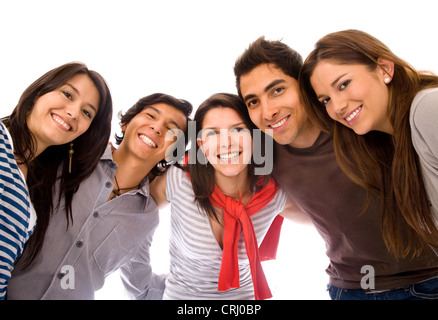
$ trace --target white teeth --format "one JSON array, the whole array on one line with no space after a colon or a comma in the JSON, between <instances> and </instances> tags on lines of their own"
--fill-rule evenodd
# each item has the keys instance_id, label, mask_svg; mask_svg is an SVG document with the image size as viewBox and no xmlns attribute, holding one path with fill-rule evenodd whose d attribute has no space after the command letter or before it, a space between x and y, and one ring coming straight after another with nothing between
<instances>
[{"instance_id":1,"label":"white teeth","mask_svg":"<svg viewBox=\"0 0 438 320\"><path fill-rule=\"evenodd\" d=\"M271 127L274 128L280 127L282 125L287 121L287 117L277 123L276 124L272 124Z\"/></svg>"},{"instance_id":2,"label":"white teeth","mask_svg":"<svg viewBox=\"0 0 438 320\"><path fill-rule=\"evenodd\" d=\"M361 111L362 107L360 107L357 109L351 114L346 118L344 119L348 122L350 121Z\"/></svg>"},{"instance_id":3,"label":"white teeth","mask_svg":"<svg viewBox=\"0 0 438 320\"><path fill-rule=\"evenodd\" d=\"M59 124L63 126L66 130L70 130L71 127L60 118L56 115L53 115L52 117L54 121L55 121Z\"/></svg>"},{"instance_id":4,"label":"white teeth","mask_svg":"<svg viewBox=\"0 0 438 320\"><path fill-rule=\"evenodd\" d=\"M238 157L240 153L238 152L231 152L233 153L225 154L221 154L220 157L221 160L227 160L232 159Z\"/></svg>"},{"instance_id":5,"label":"white teeth","mask_svg":"<svg viewBox=\"0 0 438 320\"><path fill-rule=\"evenodd\" d=\"M138 136L148 145L154 148L158 147L157 146L152 140L147 137L143 135Z\"/></svg>"}]
</instances>

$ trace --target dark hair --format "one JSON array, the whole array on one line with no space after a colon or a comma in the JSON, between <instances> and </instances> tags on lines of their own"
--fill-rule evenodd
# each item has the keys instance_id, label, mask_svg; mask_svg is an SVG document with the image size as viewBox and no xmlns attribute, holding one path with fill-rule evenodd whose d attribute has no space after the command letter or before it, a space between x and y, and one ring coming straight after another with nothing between
<instances>
[{"instance_id":1,"label":"dark hair","mask_svg":"<svg viewBox=\"0 0 438 320\"><path fill-rule=\"evenodd\" d=\"M215 179L213 166L208 161L205 165L196 160L192 165L190 160L187 169L190 175L192 185L197 203L207 215L219 222L217 215L209 199L215 188ZM196 126L196 137L202 129L202 124L206 114L211 110L217 108L229 108L237 112L253 136L254 129L260 131L251 121L246 107L243 101L236 94L223 93L219 93L213 95L202 103L197 110L195 114L194 119ZM261 166L254 163L252 158L251 162L248 166L248 172L251 179L251 188L254 192L256 187L258 187L259 177L255 175L254 170L256 167ZM262 186L268 182L271 176L265 174ZM196 148L196 154L202 153L196 143L190 147Z\"/></svg>"},{"instance_id":2,"label":"dark hair","mask_svg":"<svg viewBox=\"0 0 438 320\"><path fill-rule=\"evenodd\" d=\"M281 69L283 73L297 80L299 76L299 72L303 62L302 56L297 52L285 44L280 41L268 41L262 36L252 43L236 61L234 67L234 72L236 79L236 85L239 96L242 97L240 89L240 77L252 71L253 69L262 64L272 64Z\"/></svg>"},{"instance_id":3,"label":"dark hair","mask_svg":"<svg viewBox=\"0 0 438 320\"><path fill-rule=\"evenodd\" d=\"M26 257L24 265L28 266L33 260L41 249L54 205L53 191L56 181L60 180L59 196L56 202L59 207L61 199L65 196L65 211L68 227L70 219L73 223L71 207L72 199L81 182L91 174L97 165L108 143L111 130L112 108L112 100L109 89L105 81L97 72L90 70L83 63L73 62L62 65L48 72L35 81L24 91L11 115L2 119L8 128L14 143L14 152L19 163L27 165L28 169L27 183L32 202L38 216L38 220L32 236L27 243L25 249ZM92 80L99 93L99 104L97 113L88 130L73 141L74 154L72 162L71 173L69 173L68 158L69 143L62 145L54 145L47 148L37 157L31 161L36 151L35 139L27 126L26 117L33 107L37 99L47 93L55 90L65 84L67 80L78 74L85 74Z\"/></svg>"},{"instance_id":4,"label":"dark hair","mask_svg":"<svg viewBox=\"0 0 438 320\"><path fill-rule=\"evenodd\" d=\"M159 103L163 103L169 105L182 112L186 116L187 122L191 119L189 117L193 109L192 105L187 101L182 99L178 99L170 95L165 94L161 93L155 93L145 97L141 99L123 114L119 112L120 126L127 125L134 117L145 109ZM167 170L168 166L164 159L159 163L152 169L150 173L152 178L159 175L163 174ZM115 134L116 145L119 145L123 140L125 134L123 130L121 135ZM185 146L188 142L188 137L187 132L188 128L186 127L184 134L185 140Z\"/></svg>"},{"instance_id":5,"label":"dark hair","mask_svg":"<svg viewBox=\"0 0 438 320\"><path fill-rule=\"evenodd\" d=\"M417 154L412 143L409 116L411 104L418 91L430 87L438 87L438 77L422 72L418 72L406 62L398 57L383 43L365 32L357 30L345 30L326 35L316 43L315 48L308 56L302 68L299 79L301 94L308 117L321 129L333 133L336 156L341 167L351 179L367 189L369 195L376 192L380 195L382 214L383 236L390 251L397 255L407 256L412 251L414 255L420 254L424 245L423 240L434 246L438 245L438 230L433 221L422 177L421 169ZM382 132L373 131L363 135L357 135L354 131L330 118L324 107L318 100L310 82L310 78L317 64L323 60L328 60L336 64L359 64L367 66L370 72L380 67L378 61L380 57L394 62L394 72L391 82L388 86L389 98L387 115L394 130L392 136ZM407 238L400 230L408 230Z\"/></svg>"}]
</instances>

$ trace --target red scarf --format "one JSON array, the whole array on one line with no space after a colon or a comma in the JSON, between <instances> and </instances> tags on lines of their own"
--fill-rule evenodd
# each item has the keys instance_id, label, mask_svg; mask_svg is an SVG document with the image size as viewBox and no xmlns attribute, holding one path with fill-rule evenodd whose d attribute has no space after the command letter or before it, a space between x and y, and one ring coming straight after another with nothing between
<instances>
[{"instance_id":1,"label":"red scarf","mask_svg":"<svg viewBox=\"0 0 438 320\"><path fill-rule=\"evenodd\" d=\"M224 195L216 185L210 200L212 204L223 209L224 215L224 228L223 251L222 262L219 277L218 291L223 291L233 288L240 288L237 247L241 231L243 232L246 250L250 265L254 288L255 298L257 300L270 298L272 295L262 268L260 255L252 222L250 216L258 212L266 206L274 197L277 193L279 188L278 184L271 178L267 184L252 197L246 207L242 203ZM283 217L278 215L265 237L267 245L262 244L261 249L264 251L274 251L274 254L267 254L263 251L262 258L270 258L275 257Z\"/></svg>"}]
</instances>

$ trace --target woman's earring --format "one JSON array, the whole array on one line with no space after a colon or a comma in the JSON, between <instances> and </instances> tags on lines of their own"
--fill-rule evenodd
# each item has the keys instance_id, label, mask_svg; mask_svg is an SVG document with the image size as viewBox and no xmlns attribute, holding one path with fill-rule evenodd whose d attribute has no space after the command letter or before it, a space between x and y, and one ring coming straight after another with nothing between
<instances>
[{"instance_id":1,"label":"woman's earring","mask_svg":"<svg viewBox=\"0 0 438 320\"><path fill-rule=\"evenodd\" d=\"M68 152L69 158L69 174L71 174L72 160L72 156L74 152L73 147L73 142L70 143L70 148Z\"/></svg>"},{"instance_id":2,"label":"woman's earring","mask_svg":"<svg viewBox=\"0 0 438 320\"><path fill-rule=\"evenodd\" d=\"M386 77L385 79L384 77L384 82L385 84L389 84L391 80L390 78Z\"/></svg>"}]
</instances>

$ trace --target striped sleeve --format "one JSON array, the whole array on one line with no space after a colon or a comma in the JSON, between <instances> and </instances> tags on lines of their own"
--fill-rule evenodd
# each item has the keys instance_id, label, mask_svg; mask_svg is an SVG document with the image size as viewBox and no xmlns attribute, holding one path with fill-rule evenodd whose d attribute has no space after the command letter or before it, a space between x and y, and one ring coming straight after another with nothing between
<instances>
[{"instance_id":1,"label":"striped sleeve","mask_svg":"<svg viewBox=\"0 0 438 320\"><path fill-rule=\"evenodd\" d=\"M31 205L26 185L22 178L14 156L11 142L10 142L4 125L0 123L0 300L5 299L6 294L7 284L14 266L14 262L21 254L25 243L30 236L29 227Z\"/></svg>"}]
</instances>

